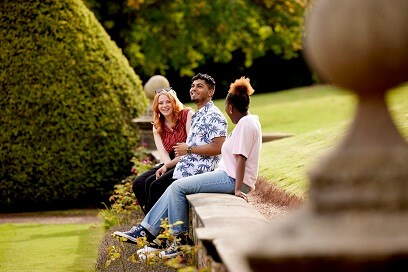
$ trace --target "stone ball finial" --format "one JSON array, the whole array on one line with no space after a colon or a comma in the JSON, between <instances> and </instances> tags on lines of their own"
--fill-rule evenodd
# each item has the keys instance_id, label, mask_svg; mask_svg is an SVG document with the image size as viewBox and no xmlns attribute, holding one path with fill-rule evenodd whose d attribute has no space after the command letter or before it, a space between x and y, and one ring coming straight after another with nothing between
<instances>
[{"instance_id":1,"label":"stone ball finial","mask_svg":"<svg viewBox=\"0 0 408 272\"><path fill-rule=\"evenodd\" d=\"M358 101L353 121L341 143L333 149L309 171L310 181L310 203L314 210L320 212L354 210L391 210L404 209L408 212L408 195L400 192L408 192L408 171L406 165L408 158L408 145L397 129L390 114L385 99L385 93L391 88L408 80L408 0L385 1L381 0L317 0L307 20L305 42L305 52L309 64L323 79L356 92Z\"/></svg>"},{"instance_id":2,"label":"stone ball finial","mask_svg":"<svg viewBox=\"0 0 408 272\"><path fill-rule=\"evenodd\" d=\"M154 75L156 76L153 76L148 80L144 86L144 89L146 94L149 99L153 99L155 95L155 90L162 88L170 87L169 81L163 76L159 75Z\"/></svg>"},{"instance_id":3,"label":"stone ball finial","mask_svg":"<svg viewBox=\"0 0 408 272\"><path fill-rule=\"evenodd\" d=\"M308 31L305 40L305 52L310 65L322 79L353 90L360 94L382 94L388 89L403 82L408 80L408 18L407 14L408 8L408 1L404 0L387 1L381 0L344 0L340 1L320 0L315 3L313 10L308 19L307 26Z\"/></svg>"}]
</instances>

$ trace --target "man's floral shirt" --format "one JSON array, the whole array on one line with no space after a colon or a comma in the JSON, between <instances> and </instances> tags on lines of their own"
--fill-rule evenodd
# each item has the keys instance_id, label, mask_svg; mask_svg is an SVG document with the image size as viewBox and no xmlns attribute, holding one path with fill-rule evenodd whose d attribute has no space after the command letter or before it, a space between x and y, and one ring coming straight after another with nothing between
<instances>
[{"instance_id":1,"label":"man's floral shirt","mask_svg":"<svg viewBox=\"0 0 408 272\"><path fill-rule=\"evenodd\" d=\"M192 116L192 123L186 143L190 146L199 146L211 143L213 138L225 136L227 135L227 120L218 108L211 100ZM173 178L177 179L210 171L213 171L216 167L222 155L210 156L205 156L194 154L187 154L182 156L177 164L173 174Z\"/></svg>"}]
</instances>

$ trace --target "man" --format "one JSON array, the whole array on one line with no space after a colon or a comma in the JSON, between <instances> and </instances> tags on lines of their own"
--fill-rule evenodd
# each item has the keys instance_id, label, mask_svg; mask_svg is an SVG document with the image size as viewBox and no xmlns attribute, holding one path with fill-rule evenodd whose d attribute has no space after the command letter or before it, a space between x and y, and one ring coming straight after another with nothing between
<instances>
[{"instance_id":1,"label":"man","mask_svg":"<svg viewBox=\"0 0 408 272\"><path fill-rule=\"evenodd\" d=\"M226 119L219 109L211 102L215 89L215 82L213 78L205 74L197 74L192 80L190 91L191 100L197 105L198 112L193 115L191 127L186 143L178 143L174 148L176 156L182 156L176 166L174 171L173 178L177 179L214 170L220 159L221 148L227 134L227 123Z\"/></svg>"},{"instance_id":2,"label":"man","mask_svg":"<svg viewBox=\"0 0 408 272\"><path fill-rule=\"evenodd\" d=\"M214 170L220 160L221 148L225 140L227 133L227 120L221 112L212 101L215 89L215 82L213 78L206 74L197 74L192 79L190 91L191 100L197 105L198 111L192 117L192 123L186 143L178 143L174 148L176 156L182 156L174 169L173 178L169 184L176 179L194 175ZM127 242L133 243L137 243L137 238L140 234L141 229L137 227L133 227L130 231L124 232L114 232L113 235L127 238ZM157 173L160 175L166 172L165 167L162 173ZM149 190L155 190L154 185Z\"/></svg>"}]
</instances>

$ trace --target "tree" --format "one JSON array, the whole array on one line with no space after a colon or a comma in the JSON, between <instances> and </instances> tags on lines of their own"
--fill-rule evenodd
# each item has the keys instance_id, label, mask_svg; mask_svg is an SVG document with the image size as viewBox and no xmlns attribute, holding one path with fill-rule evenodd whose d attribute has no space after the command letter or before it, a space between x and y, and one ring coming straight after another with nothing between
<instances>
[{"instance_id":1,"label":"tree","mask_svg":"<svg viewBox=\"0 0 408 272\"><path fill-rule=\"evenodd\" d=\"M142 75L150 76L156 73L164 74L171 69L179 72L180 76L191 76L194 69L210 60L215 62L224 63L231 61L233 52L240 51L245 54L245 66L250 67L254 58L259 58L271 51L288 59L296 56L301 47L302 23L304 11L308 4L308 0L254 0L250 1L240 0L219 0L215 1L205 0L132 0L123 1L115 0L104 1L92 0L86 0L91 8L97 13L107 29L116 30L110 32L117 42L122 45L131 65ZM120 26L116 29L115 24Z\"/></svg>"}]
</instances>

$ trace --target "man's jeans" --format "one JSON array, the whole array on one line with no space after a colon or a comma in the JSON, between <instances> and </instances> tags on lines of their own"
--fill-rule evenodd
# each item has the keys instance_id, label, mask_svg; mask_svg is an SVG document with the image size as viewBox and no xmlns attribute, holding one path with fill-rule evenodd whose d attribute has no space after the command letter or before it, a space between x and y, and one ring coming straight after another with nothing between
<instances>
[{"instance_id":1,"label":"man's jeans","mask_svg":"<svg viewBox=\"0 0 408 272\"><path fill-rule=\"evenodd\" d=\"M216 170L216 171L200 174L179 179L175 181L171 184L145 217L141 224L145 228L153 235L156 236L159 234L161 219L169 218L169 224L173 224L180 220L184 223L171 227L171 233L174 235L181 233L187 232L188 228L189 210L189 205L185 195L200 193L223 193L234 194L235 190L235 180L227 175L224 171Z\"/></svg>"}]
</instances>

